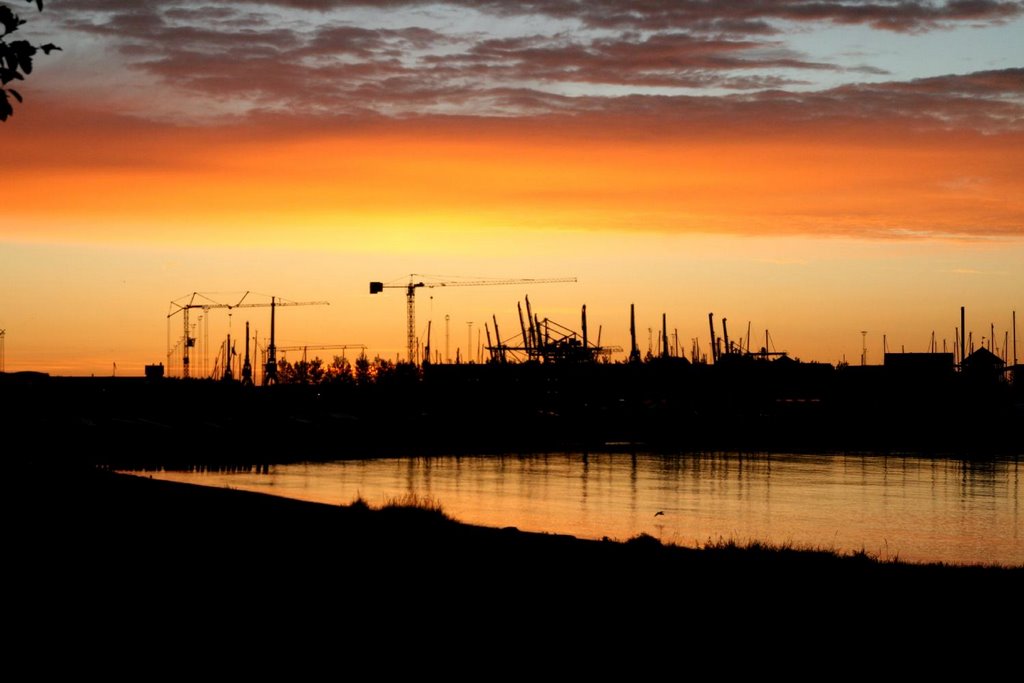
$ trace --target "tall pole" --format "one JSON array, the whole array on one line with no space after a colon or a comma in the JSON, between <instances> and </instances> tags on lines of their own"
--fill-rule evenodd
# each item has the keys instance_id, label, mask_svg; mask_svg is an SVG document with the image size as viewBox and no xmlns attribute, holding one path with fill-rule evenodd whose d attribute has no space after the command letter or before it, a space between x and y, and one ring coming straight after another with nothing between
<instances>
[{"instance_id":1,"label":"tall pole","mask_svg":"<svg viewBox=\"0 0 1024 683\"><path fill-rule=\"evenodd\" d=\"M431 358L431 336L432 320L429 320L427 333L426 344L424 350L423 364L426 365L430 364Z\"/></svg>"},{"instance_id":2,"label":"tall pole","mask_svg":"<svg viewBox=\"0 0 1024 683\"><path fill-rule=\"evenodd\" d=\"M662 357L666 359L669 355L669 345L667 331L667 321L666 314L663 312L662 321Z\"/></svg>"},{"instance_id":3,"label":"tall pole","mask_svg":"<svg viewBox=\"0 0 1024 683\"><path fill-rule=\"evenodd\" d=\"M232 365L231 340L231 335L229 330L226 341L225 352L225 361L222 379L226 381L233 380Z\"/></svg>"},{"instance_id":4,"label":"tall pole","mask_svg":"<svg viewBox=\"0 0 1024 683\"><path fill-rule=\"evenodd\" d=\"M271 323L270 336L262 384L265 386L271 383L276 383L277 377L277 370L275 324L276 298L272 296L271 301Z\"/></svg>"},{"instance_id":5,"label":"tall pole","mask_svg":"<svg viewBox=\"0 0 1024 683\"><path fill-rule=\"evenodd\" d=\"M965 319L965 307L961 306L960 313L961 324L960 325L960 363L962 364L966 356L965 352L966 348Z\"/></svg>"},{"instance_id":6,"label":"tall pole","mask_svg":"<svg viewBox=\"0 0 1024 683\"><path fill-rule=\"evenodd\" d=\"M495 330L495 339L498 351L498 360L502 363L506 362L505 352L501 340L500 333L497 321L496 316L492 314L492 318ZM490 340L487 344L490 345Z\"/></svg>"},{"instance_id":7,"label":"tall pole","mask_svg":"<svg viewBox=\"0 0 1024 683\"><path fill-rule=\"evenodd\" d=\"M204 316L203 325L203 332L204 336L203 345L203 377L210 377L209 368L209 316L208 314Z\"/></svg>"},{"instance_id":8,"label":"tall pole","mask_svg":"<svg viewBox=\"0 0 1024 683\"><path fill-rule=\"evenodd\" d=\"M1017 350L1017 336L1016 317L1016 313L1014 310L1012 316L1013 326L1013 362L1015 367L1018 363Z\"/></svg>"},{"instance_id":9,"label":"tall pole","mask_svg":"<svg viewBox=\"0 0 1024 683\"><path fill-rule=\"evenodd\" d=\"M249 321L246 322L245 352L243 366L241 372L241 381L244 386L249 386L253 385L252 368L250 361L250 330Z\"/></svg>"},{"instance_id":10,"label":"tall pole","mask_svg":"<svg viewBox=\"0 0 1024 683\"><path fill-rule=\"evenodd\" d=\"M582 307L581 315L582 329L582 335L583 349L586 350L588 349L588 336L587 323L586 306L585 303ZM495 320L496 331L497 329L497 324Z\"/></svg>"},{"instance_id":11,"label":"tall pole","mask_svg":"<svg viewBox=\"0 0 1024 683\"><path fill-rule=\"evenodd\" d=\"M528 296L524 296L527 312L527 320L529 327L530 343L528 345L536 351L540 348L539 330L535 323L535 319Z\"/></svg>"},{"instance_id":12,"label":"tall pole","mask_svg":"<svg viewBox=\"0 0 1024 683\"><path fill-rule=\"evenodd\" d=\"M450 315L446 313L445 318L445 363L451 363L450 350L450 328L449 330Z\"/></svg>"},{"instance_id":13,"label":"tall pole","mask_svg":"<svg viewBox=\"0 0 1024 683\"><path fill-rule=\"evenodd\" d=\"M530 358L531 352L530 340L524 320L523 315L522 304L517 301L517 305L523 343L523 346L526 350L528 359Z\"/></svg>"},{"instance_id":14,"label":"tall pole","mask_svg":"<svg viewBox=\"0 0 1024 683\"><path fill-rule=\"evenodd\" d=\"M862 347L861 366L866 366L866 337L867 331L861 330L862 338Z\"/></svg>"},{"instance_id":15,"label":"tall pole","mask_svg":"<svg viewBox=\"0 0 1024 683\"><path fill-rule=\"evenodd\" d=\"M629 359L630 362L640 362L640 354L637 346L636 339L635 316L635 311L634 304L631 304L630 309L630 329L631 347Z\"/></svg>"},{"instance_id":16,"label":"tall pole","mask_svg":"<svg viewBox=\"0 0 1024 683\"><path fill-rule=\"evenodd\" d=\"M5 330L0 329L0 373L5 372L5 350L4 346L5 340Z\"/></svg>"},{"instance_id":17,"label":"tall pole","mask_svg":"<svg viewBox=\"0 0 1024 683\"><path fill-rule=\"evenodd\" d=\"M467 362L471 362L474 357L472 341L472 330L473 322L467 322L468 327L467 348Z\"/></svg>"},{"instance_id":18,"label":"tall pole","mask_svg":"<svg viewBox=\"0 0 1024 683\"><path fill-rule=\"evenodd\" d=\"M717 361L717 355L716 338L713 320L713 313L709 313L708 316L709 322L711 349L711 353L712 361Z\"/></svg>"},{"instance_id":19,"label":"tall pole","mask_svg":"<svg viewBox=\"0 0 1024 683\"><path fill-rule=\"evenodd\" d=\"M203 378L207 378L210 376L207 370L208 364L207 360L208 350L208 341L204 331L208 325L204 328L204 323L209 316L200 314L196 322L196 341L195 339L196 363L195 374Z\"/></svg>"}]
</instances>

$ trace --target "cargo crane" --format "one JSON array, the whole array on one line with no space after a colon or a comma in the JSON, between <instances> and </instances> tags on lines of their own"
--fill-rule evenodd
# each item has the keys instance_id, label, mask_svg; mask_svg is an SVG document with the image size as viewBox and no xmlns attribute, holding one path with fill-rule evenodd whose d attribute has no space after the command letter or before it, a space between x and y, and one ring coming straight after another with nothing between
<instances>
[{"instance_id":1,"label":"cargo crane","mask_svg":"<svg viewBox=\"0 0 1024 683\"><path fill-rule=\"evenodd\" d=\"M278 297L272 297L270 302L258 302L246 303L245 300L251 292L246 291L235 305L217 302L203 294L196 292L169 303L171 310L167 316L168 320L179 312L182 312L184 333L183 339L182 376L186 379L190 378L190 358L189 349L195 346L196 339L190 335L189 322L189 313L191 309L199 309L206 311L213 309L225 309L264 307L271 307L271 326L270 343L268 347L268 356L263 377L263 385L276 381L276 372L277 368L275 338L275 307L284 306L329 305L328 301L313 301L299 302L282 300Z\"/></svg>"},{"instance_id":2,"label":"cargo crane","mask_svg":"<svg viewBox=\"0 0 1024 683\"><path fill-rule=\"evenodd\" d=\"M524 322L522 304L517 304L521 333L507 340L502 340L496 317L492 316L495 334L495 343L491 343L490 330L485 323L488 340L487 350L491 353L491 361L507 364L510 355L516 359L524 358L528 361L552 363L581 362L593 362L600 358L608 358L613 353L623 351L619 346L601 346L599 333L596 345L589 339L586 306L581 309L582 335L547 318L542 319L533 313L529 298L525 298L528 322Z\"/></svg>"},{"instance_id":3,"label":"cargo crane","mask_svg":"<svg viewBox=\"0 0 1024 683\"><path fill-rule=\"evenodd\" d=\"M427 276L411 274L408 284L386 284L382 282L370 282L369 289L370 294L380 293L386 288L401 288L406 290L407 304L407 339L408 359L409 363L415 363L417 346L415 318L415 293L418 288L451 287L497 285L539 284L548 283L573 283L577 281L575 277L571 278L537 278L513 279L477 280L449 281L430 281L417 279Z\"/></svg>"}]
</instances>

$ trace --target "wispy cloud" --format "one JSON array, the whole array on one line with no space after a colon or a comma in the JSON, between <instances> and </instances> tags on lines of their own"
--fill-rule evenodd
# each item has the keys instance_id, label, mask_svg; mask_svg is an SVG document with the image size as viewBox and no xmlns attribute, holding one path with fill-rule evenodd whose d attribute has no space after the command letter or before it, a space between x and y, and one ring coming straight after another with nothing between
<instances>
[{"instance_id":1,"label":"wispy cloud","mask_svg":"<svg viewBox=\"0 0 1024 683\"><path fill-rule=\"evenodd\" d=\"M56 0L45 14L69 36L93 36L120 55L111 69L127 67L149 76L169 111L182 115L275 111L306 116L425 115L521 116L643 108L676 116L691 110L778 107L790 111L814 108L817 116L899 115L1004 127L1022 121L1021 69L939 77L906 83L810 88L815 73L885 76L886 70L870 63L846 64L809 56L787 45L784 25L851 24L889 31L924 32L960 23L1002 22L1024 14L1024 3L971 0L948 2L879 1L813 2L803 0L647 3L612 0L553 0L549 2L387 1L232 0L207 8L176 0L135 3L95 0L66 3ZM715 103L696 103L696 96L716 99Z\"/></svg>"},{"instance_id":2,"label":"wispy cloud","mask_svg":"<svg viewBox=\"0 0 1024 683\"><path fill-rule=\"evenodd\" d=\"M587 27L610 29L641 29L656 30L668 27L685 27L714 32L761 32L767 30L767 21L817 22L826 21L842 24L862 24L889 31L915 31L930 30L949 23L969 21L996 22L1019 16L1022 12L1021 3L992 0L956 0L935 2L928 0L776 0L772 2L757 0L731 0L727 2L708 2L704 0L678 0L674 2L639 2L635 0L449 0L440 3L429 0L300 0L239 0L239 4L270 4L285 8L321 11L362 7L394 10L443 4L470 8L498 17L535 16L574 20ZM101 1L92 4L107 6L113 3Z\"/></svg>"},{"instance_id":3,"label":"wispy cloud","mask_svg":"<svg viewBox=\"0 0 1024 683\"><path fill-rule=\"evenodd\" d=\"M1022 16L1020 2L645 2L340 2L227 0L207 7L182 0L53 2L36 19L65 49L51 71L40 70L34 81L51 88L26 99L33 115L14 117L6 151L22 160L24 192L47 197L58 177L79 204L68 201L67 214L97 210L83 182L145 184L153 203L131 211L199 211L212 206L225 215L274 212L300 194L312 213L392 224L395 196L401 196L410 215L463 215L467 223L494 222L590 229L833 235L928 241L1016 238L1024 234L1020 153L1024 140L1024 65L913 78L892 76L865 51L813 52L793 34L835 24L855 25L858 37L884 31L887 39L964 24L995 24ZM192 203L179 202L165 190L168 176L194 194ZM355 189L340 207L332 187L343 182ZM195 185L200 176L225 188Z\"/></svg>"}]
</instances>

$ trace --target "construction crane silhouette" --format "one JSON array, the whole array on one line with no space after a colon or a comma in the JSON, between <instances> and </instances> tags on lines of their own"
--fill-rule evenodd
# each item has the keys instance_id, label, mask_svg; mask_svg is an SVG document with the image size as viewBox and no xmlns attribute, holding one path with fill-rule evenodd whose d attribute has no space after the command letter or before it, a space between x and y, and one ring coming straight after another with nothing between
<instances>
[{"instance_id":1,"label":"construction crane silhouette","mask_svg":"<svg viewBox=\"0 0 1024 683\"><path fill-rule=\"evenodd\" d=\"M380 293L386 288L401 288L406 290L407 302L407 337L408 359L409 363L415 363L416 352L415 293L418 288L508 285L529 284L564 283L573 283L577 281L575 277L569 278L539 278L445 281L431 281L418 279L426 276L411 274L408 284L386 284L382 282L370 282L369 287L370 294Z\"/></svg>"},{"instance_id":2,"label":"construction crane silhouette","mask_svg":"<svg viewBox=\"0 0 1024 683\"><path fill-rule=\"evenodd\" d=\"M182 375L187 380L190 376L190 360L189 349L195 346L196 339L190 336L189 325L189 310L194 309L208 310L225 308L229 309L263 307L271 307L271 326L270 341L267 350L267 358L262 384L276 383L277 373L277 366L275 336L275 311L278 306L330 305L328 301L311 301L299 302L285 300L272 296L270 302L244 302L250 293L246 291L237 303L231 304L220 303L197 291L173 301L170 304L171 311L167 315L168 320L178 313L182 313L184 334L183 338Z\"/></svg>"},{"instance_id":3,"label":"construction crane silhouette","mask_svg":"<svg viewBox=\"0 0 1024 683\"><path fill-rule=\"evenodd\" d=\"M360 344L335 344L333 345L301 345L277 347L277 350L283 354L292 351L302 351L302 358L303 362L307 362L307 354L308 350L339 350L358 349L365 352L366 345Z\"/></svg>"}]
</instances>

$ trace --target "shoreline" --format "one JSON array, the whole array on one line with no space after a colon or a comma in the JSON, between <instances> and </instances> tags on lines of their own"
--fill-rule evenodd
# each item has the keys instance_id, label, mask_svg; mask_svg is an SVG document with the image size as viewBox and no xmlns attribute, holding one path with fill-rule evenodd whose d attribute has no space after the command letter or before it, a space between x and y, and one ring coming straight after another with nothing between
<instances>
[{"instance_id":1,"label":"shoreline","mask_svg":"<svg viewBox=\"0 0 1024 683\"><path fill-rule=\"evenodd\" d=\"M464 524L431 510L309 503L266 494L177 483L81 467L45 465L24 473L18 495L19 521L13 533L15 605L34 619L56 610L118 615L124 622L162 629L168 614L206 615L211 624L226 623L245 629L257 623L277 634L292 624L315 625L326 613L361 622L356 629L391 629L399 621L459 618L461 628L480 638L479 627L507 631L524 620L553 635L569 628L605 637L637 638L639 624L669 623L663 635L687 633L719 642L718 635L749 643L783 636L770 625L781 619L790 626L785 637L832 638L842 634L856 642L914 631L981 638L995 612L1012 614L1021 605L1024 567L905 563L801 549L727 546L703 550L665 545L650 536L611 542Z\"/></svg>"},{"instance_id":2,"label":"shoreline","mask_svg":"<svg viewBox=\"0 0 1024 683\"><path fill-rule=\"evenodd\" d=\"M819 513L811 499L810 509L791 515L758 533L740 521L718 526L731 533L717 533L713 526L696 522L731 502L712 496L701 503L691 495L659 501L633 502L628 509L614 507L622 503L582 486L588 514L563 516L557 503L551 514L537 515L533 508L553 502L532 487L556 488L560 494L571 495L558 487L585 474L588 467L606 475L632 462L633 478L639 463L642 490L649 490L651 474L678 462L712 477L724 467L753 467L774 472L776 481L786 482L785 469L795 467L806 476L806 463L799 454L738 454L702 454L696 461L677 453L669 461L644 453L605 459L595 454L549 453L490 456L408 456L392 467L390 458L328 462L322 466L315 462L221 465L196 463L188 466L147 466L110 470L130 476L225 490L237 490L344 507L358 502L375 508L397 504L435 509L463 525L496 528L513 526L536 533L573 536L582 540L624 542L645 534L663 545L696 550L728 547L739 550L752 546L758 549L859 556L876 561L963 566L1024 567L1014 528L1006 525L1006 518L987 535L955 540L956 545L929 543L927 532L898 526L905 515L941 514L943 521L920 519L936 532L960 517L960 509L891 511L889 521L894 527L884 536L872 537L873 528L859 525L858 519L875 511L869 503L852 516L847 505L857 501L840 498L829 506L836 516L828 525L828 535L807 533L805 515ZM896 472L914 482L922 473L961 485L961 477L985 477L985 484L998 479L1000 495L1012 495L1015 460L1008 474L1000 463L970 464L944 460L937 475L933 459L867 455L851 462L849 456L818 455L811 461L826 470L818 475L828 481L833 472L843 472L848 484L863 484L863 478ZM467 499L456 482L457 475L471 487L505 472L512 467L519 496L513 494L511 507L505 500L504 487L482 505L474 496ZM526 472L550 471L552 479L527 485L519 478ZM914 500L928 490L890 494ZM935 492L942 500L963 491ZM1012 500L1000 508L1012 515ZM650 514L663 506L665 517ZM741 478L750 488L753 474ZM638 505L646 514L630 514ZM875 498L874 504L886 504L888 499ZM859 467L867 468L857 476L851 475ZM434 495L420 496L416 491L430 491ZM697 485L689 480L680 490ZM850 538L867 539L852 545ZM978 474L964 467L979 467Z\"/></svg>"},{"instance_id":3,"label":"shoreline","mask_svg":"<svg viewBox=\"0 0 1024 683\"><path fill-rule=\"evenodd\" d=\"M336 615L377 614L381 621L456 612L484 624L508 624L507 614L555 616L572 625L618 633L666 614L699 616L693 627L730 634L746 619L765 625L787 614L813 633L821 623L849 634L855 627L898 634L913 628L969 635L994 612L1021 609L1024 567L914 564L810 550L730 547L700 549L666 546L651 537L611 542L461 524L424 509L374 510L300 502L253 493L162 482L100 470L96 466L132 461L192 460L211 465L258 456L269 461L299 446L309 454L360 453L362 446L407 450L407 440L392 427L403 418L368 406L363 418L354 419L337 404L323 404L309 388L248 392L222 384L45 380L34 386L0 381L9 408L0 420L12 443L24 444L13 451L13 580L28 613L41 615L75 606L83 613L110 611L148 623L188 606L189 614L251 614L269 610L289 624L327 611ZM522 432L487 432L496 422L490 417L455 444L444 429L427 430L418 448L478 446L476 436L498 444L525 435L550 450L574 441L557 437L578 435L591 421L532 415ZM638 415L637 427L650 426L657 412ZM1019 440L1014 437L1012 452L1019 458ZM757 450L772 451L770 438Z\"/></svg>"},{"instance_id":4,"label":"shoreline","mask_svg":"<svg viewBox=\"0 0 1024 683\"><path fill-rule=\"evenodd\" d=\"M746 544L726 541L701 547L681 546L663 542L644 533L629 539L590 539L564 534L475 525L449 517L441 508L400 501L373 507L360 500L338 505L305 501L267 493L165 480L139 473L125 473L86 465L75 467L51 465L31 468L22 478L47 482L45 488L32 497L50 510L66 515L65 521L57 526L70 530L84 526L114 532L143 532L148 528L169 530L178 527L168 540L182 540L182 533L194 533L197 544L206 540L218 520L251 517L268 530L287 526L287 519L275 520L275 515L303 517L309 525L305 531L330 535L333 524L344 533L365 525L364 531L377 528L390 534L403 524L450 541L482 540L494 544L515 538L515 544L546 553L559 545L574 546L585 554L595 547L615 548L625 556L630 553L621 549L642 546L655 551L682 565L703 555L705 561L718 561L723 556L747 555L750 561L772 563L799 562L801 558L836 571L866 571L880 574L944 572L966 574L977 572L1000 574L1024 573L1024 565L974 563L912 562L897 559L878 559L865 552L838 553L833 550L775 545L754 540ZM260 529L236 530L239 536L257 541ZM468 546L459 552L473 552Z\"/></svg>"}]
</instances>

